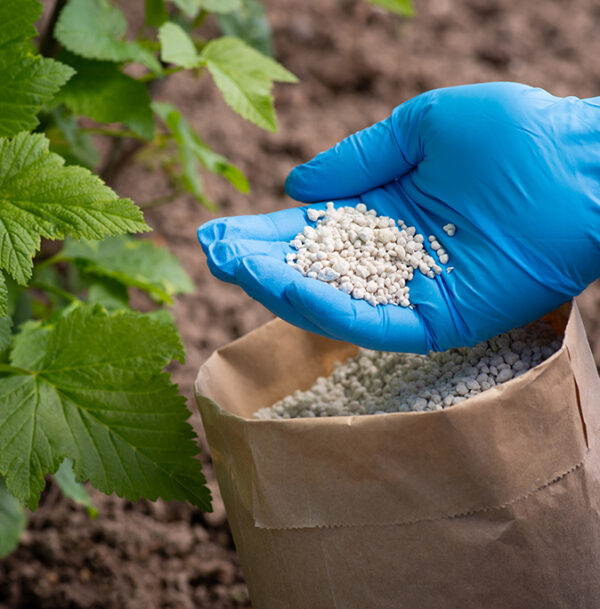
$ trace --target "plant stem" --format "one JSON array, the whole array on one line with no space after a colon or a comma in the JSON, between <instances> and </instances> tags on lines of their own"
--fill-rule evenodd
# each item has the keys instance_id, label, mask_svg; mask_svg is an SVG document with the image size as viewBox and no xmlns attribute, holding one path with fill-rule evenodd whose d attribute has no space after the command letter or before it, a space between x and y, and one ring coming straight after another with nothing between
<instances>
[{"instance_id":1,"label":"plant stem","mask_svg":"<svg viewBox=\"0 0 600 609\"><path fill-rule=\"evenodd\" d=\"M165 68L161 74L158 74L150 72L143 75L136 80L143 83L152 81L158 78L162 78L183 70L184 68L177 66L178 67Z\"/></svg>"},{"instance_id":2,"label":"plant stem","mask_svg":"<svg viewBox=\"0 0 600 609\"><path fill-rule=\"evenodd\" d=\"M56 23L62 9L66 5L66 0L56 0L45 30L40 39L39 48L40 54L47 57L52 57L55 55L58 44L53 34Z\"/></svg>"},{"instance_id":3,"label":"plant stem","mask_svg":"<svg viewBox=\"0 0 600 609\"><path fill-rule=\"evenodd\" d=\"M35 270L38 271L42 269L62 261L65 259L60 251L55 254L43 260L35 265Z\"/></svg>"},{"instance_id":4,"label":"plant stem","mask_svg":"<svg viewBox=\"0 0 600 609\"><path fill-rule=\"evenodd\" d=\"M41 281L34 280L30 282L29 286L39 289L43 291L49 292L61 297L70 302L74 303L74 302L78 303L82 302L79 298L67 291L63 289Z\"/></svg>"},{"instance_id":5,"label":"plant stem","mask_svg":"<svg viewBox=\"0 0 600 609\"><path fill-rule=\"evenodd\" d=\"M209 14L208 10L202 9L195 19L194 20L191 26L191 30L201 25Z\"/></svg>"}]
</instances>

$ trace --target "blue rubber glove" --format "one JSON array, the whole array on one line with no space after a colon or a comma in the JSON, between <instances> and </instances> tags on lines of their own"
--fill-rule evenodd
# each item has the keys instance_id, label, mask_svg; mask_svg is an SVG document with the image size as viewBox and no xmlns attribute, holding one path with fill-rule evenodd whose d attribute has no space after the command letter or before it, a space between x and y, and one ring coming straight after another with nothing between
<instances>
[{"instance_id":1,"label":"blue rubber glove","mask_svg":"<svg viewBox=\"0 0 600 609\"><path fill-rule=\"evenodd\" d=\"M315 279L306 278L284 262L285 254L293 249L286 243L307 225L306 207L285 210L266 215L216 219L200 227L198 235L213 273L222 280L240 284L246 292L286 321L317 333L378 350L423 352L473 344L533 320L572 298L600 275L600 99L556 98L545 91L514 83L489 83L434 90L418 96L397 107L389 118L351 136L291 172L285 186L290 197L306 202L335 200L336 205L355 205L360 201L380 214L403 220L424 236L435 235L449 255L454 271L429 279L417 272L408 284L414 309L391 305L373 307ZM450 222L457 226L456 236L448 238L441 227ZM323 208L324 202L309 207Z\"/></svg>"}]
</instances>

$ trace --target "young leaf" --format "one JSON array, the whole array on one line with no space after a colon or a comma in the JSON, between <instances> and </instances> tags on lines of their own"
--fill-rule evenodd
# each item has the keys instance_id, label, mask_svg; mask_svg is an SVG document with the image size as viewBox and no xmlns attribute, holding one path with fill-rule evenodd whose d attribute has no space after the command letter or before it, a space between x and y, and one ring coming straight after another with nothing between
<instances>
[{"instance_id":1,"label":"young leaf","mask_svg":"<svg viewBox=\"0 0 600 609\"><path fill-rule=\"evenodd\" d=\"M152 106L155 112L169 129L178 148L183 172L183 185L202 202L206 204L200 181L196 182L198 176L199 164L213 173L219 174L226 178L231 184L241 192L245 193L249 192L250 188L248 181L242 172L224 157L216 153L202 141L192 127L181 114L177 108L168 103L154 102Z\"/></svg>"},{"instance_id":2,"label":"young leaf","mask_svg":"<svg viewBox=\"0 0 600 609\"><path fill-rule=\"evenodd\" d=\"M36 35L33 24L41 12L41 5L35 0L3 0L0 4L0 73L3 77L0 81L0 136L11 136L21 131L35 128L39 124L36 116L42 106L51 100L54 95L73 73L71 68L53 60L35 56L28 52L23 42Z\"/></svg>"},{"instance_id":3,"label":"young leaf","mask_svg":"<svg viewBox=\"0 0 600 609\"><path fill-rule=\"evenodd\" d=\"M149 239L133 239L127 236L121 236L98 241L80 241L68 240L61 253L62 257L77 262L80 269L84 274L112 279L126 286L132 286L144 290L160 302L172 304L174 294L193 292L193 283L177 259L165 248L155 246Z\"/></svg>"},{"instance_id":4,"label":"young leaf","mask_svg":"<svg viewBox=\"0 0 600 609\"><path fill-rule=\"evenodd\" d=\"M165 4L165 0L145 0L145 23L149 26L159 26L167 20L168 16Z\"/></svg>"},{"instance_id":5,"label":"young leaf","mask_svg":"<svg viewBox=\"0 0 600 609\"><path fill-rule=\"evenodd\" d=\"M269 23L266 17L266 12L264 6L260 0L245 0L241 8L231 13L218 15L218 22L221 30L224 35L238 37L261 53L268 56L273 56L272 31Z\"/></svg>"},{"instance_id":6,"label":"young leaf","mask_svg":"<svg viewBox=\"0 0 600 609\"><path fill-rule=\"evenodd\" d=\"M158 35L161 47L161 58L164 62L178 65L188 69L194 68L200 66L200 59L192 40L186 32L178 25L172 22L167 22L160 27Z\"/></svg>"},{"instance_id":7,"label":"young leaf","mask_svg":"<svg viewBox=\"0 0 600 609\"><path fill-rule=\"evenodd\" d=\"M21 503L7 490L3 479L0 477L0 559L4 558L12 552L17 546L22 533L26 525L26 518L24 509Z\"/></svg>"},{"instance_id":8,"label":"young leaf","mask_svg":"<svg viewBox=\"0 0 600 609\"><path fill-rule=\"evenodd\" d=\"M140 210L129 199L121 199L97 177L81 167L65 167L63 159L48 150L49 141L42 135L22 133L11 139L0 138L0 268L6 270L19 284L25 284L31 275L33 254L39 249L41 236L51 239L61 239L68 235L78 238L100 239L106 235L111 235L148 230Z\"/></svg>"},{"instance_id":9,"label":"young leaf","mask_svg":"<svg viewBox=\"0 0 600 609\"><path fill-rule=\"evenodd\" d=\"M154 136L154 121L150 103L150 97L145 86L135 79L122 73L114 63L82 59L71 55L66 60L78 72L58 94L57 100L64 103L73 113L87 116L101 123L111 123L116 122L124 124L145 139L152 140Z\"/></svg>"},{"instance_id":10,"label":"young leaf","mask_svg":"<svg viewBox=\"0 0 600 609\"><path fill-rule=\"evenodd\" d=\"M173 358L183 361L183 348L174 326L154 320L142 314L122 311L110 315L101 307L76 307L51 326L30 326L16 336L11 358L14 374L0 379L0 470L6 477L7 488L32 509L36 507L46 474L55 472L66 456L73 460L80 479L89 480L99 490L135 500L142 496L153 500L160 496L166 500L188 500L202 509L210 508L210 498L196 453L197 449L184 398L177 394L177 387L162 370Z\"/></svg>"},{"instance_id":11,"label":"young leaf","mask_svg":"<svg viewBox=\"0 0 600 609\"><path fill-rule=\"evenodd\" d=\"M250 47L239 39L231 37L223 37L210 41L204 48L200 57L211 73L216 84L221 91L227 103L244 118L265 129L274 132L277 127L271 92L273 82L297 82L296 77L271 58L265 56Z\"/></svg>"},{"instance_id":12,"label":"young leaf","mask_svg":"<svg viewBox=\"0 0 600 609\"><path fill-rule=\"evenodd\" d=\"M160 64L154 55L137 42L122 40L127 28L127 22L122 12L117 8L111 5L105 0L69 0L60 15L54 31L55 36L66 49L85 58L111 61L119 63L125 61L132 61L141 63L157 73L162 72Z\"/></svg>"},{"instance_id":13,"label":"young leaf","mask_svg":"<svg viewBox=\"0 0 600 609\"><path fill-rule=\"evenodd\" d=\"M91 497L83 485L77 481L73 468L73 462L69 459L65 459L61 464L54 476L55 480L61 489L62 493L76 503L85 507L88 514L91 518L96 518L98 514L98 510L94 506Z\"/></svg>"},{"instance_id":14,"label":"young leaf","mask_svg":"<svg viewBox=\"0 0 600 609\"><path fill-rule=\"evenodd\" d=\"M50 150L62 156L67 164L83 166L91 170L96 166L99 160L99 154L89 134L81 131L75 117L61 104L51 110L50 115L57 127L46 129L46 134L50 141Z\"/></svg>"},{"instance_id":15,"label":"young leaf","mask_svg":"<svg viewBox=\"0 0 600 609\"><path fill-rule=\"evenodd\" d=\"M367 0L373 4L381 7L399 15L409 17L414 15L415 13L412 0Z\"/></svg>"}]
</instances>

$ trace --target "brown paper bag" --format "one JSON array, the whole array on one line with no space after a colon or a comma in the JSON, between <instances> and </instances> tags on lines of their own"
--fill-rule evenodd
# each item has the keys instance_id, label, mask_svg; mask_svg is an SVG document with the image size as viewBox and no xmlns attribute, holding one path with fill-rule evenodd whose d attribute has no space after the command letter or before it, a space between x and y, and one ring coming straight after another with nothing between
<instances>
[{"instance_id":1,"label":"brown paper bag","mask_svg":"<svg viewBox=\"0 0 600 609\"><path fill-rule=\"evenodd\" d=\"M600 383L577 308L573 303L561 349L542 364L522 376L443 411L310 419L251 420L252 413L296 390L309 388L318 376L329 374L334 361L354 354L356 347L312 335L277 319L214 353L201 369L196 384L197 398L231 527L255 609L600 609Z\"/></svg>"}]
</instances>

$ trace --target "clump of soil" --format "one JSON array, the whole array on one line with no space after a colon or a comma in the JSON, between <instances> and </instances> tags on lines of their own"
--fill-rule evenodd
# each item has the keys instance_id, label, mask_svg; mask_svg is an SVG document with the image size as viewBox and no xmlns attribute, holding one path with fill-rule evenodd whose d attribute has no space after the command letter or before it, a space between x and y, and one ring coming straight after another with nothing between
<instances>
[{"instance_id":1,"label":"clump of soil","mask_svg":"<svg viewBox=\"0 0 600 609\"><path fill-rule=\"evenodd\" d=\"M572 0L566 19L564 3L554 0L416 0L417 18L400 20L360 0L266 0L279 60L300 77L300 84L278 86L276 96L280 128L277 134L266 133L233 115L208 78L199 80L186 73L174 74L159 95L177 104L210 145L239 165L250 178L253 192L244 197L220 179L206 176L210 197L218 203L220 215L268 212L295 204L284 195L283 184L290 169L349 134L387 116L395 105L425 90L437 87L492 80L513 80L543 87L557 95L594 96L600 91L600 63L599 10L595 0ZM216 609L249 608L249 601L218 494L213 515L204 515L188 505L126 501L93 493L101 515L94 522L49 488L18 551L0 564L0 609ZM214 216L184 195L171 204L148 212L147 220L180 258L196 283L196 293L179 299L174 310L187 350L187 365L173 367L173 374L192 404L192 384L199 366L213 350L270 319L272 315L236 287L220 283L210 275L196 240L195 227ZM117 173L111 185L121 194L143 204L169 191L160 172L147 173L139 166L130 163ZM596 320L600 304L600 289L596 286L586 292L580 302L592 344L600 357L600 325ZM204 450L205 471L214 488L214 476ZM138 10L143 3L128 3L127 10ZM199 429L198 415L193 414L193 423Z\"/></svg>"}]
</instances>

